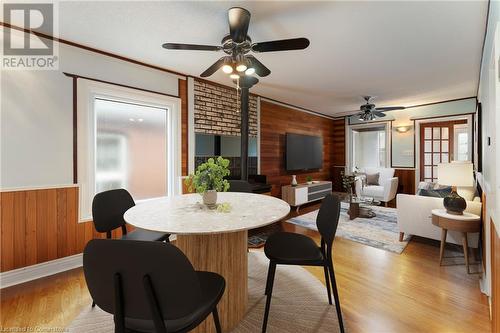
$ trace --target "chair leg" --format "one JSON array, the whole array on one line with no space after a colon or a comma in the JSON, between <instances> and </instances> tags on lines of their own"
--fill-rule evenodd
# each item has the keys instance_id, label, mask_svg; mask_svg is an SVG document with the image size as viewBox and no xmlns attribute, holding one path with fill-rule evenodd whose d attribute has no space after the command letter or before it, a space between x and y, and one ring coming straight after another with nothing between
<instances>
[{"instance_id":1,"label":"chair leg","mask_svg":"<svg viewBox=\"0 0 500 333\"><path fill-rule=\"evenodd\" d=\"M218 314L217 307L215 306L213 311L212 311L214 323L215 323L216 332L218 333L222 333L221 327Z\"/></svg>"},{"instance_id":2,"label":"chair leg","mask_svg":"<svg viewBox=\"0 0 500 333\"><path fill-rule=\"evenodd\" d=\"M334 296L337 315L339 323L340 331L342 333L344 333L344 328L342 316L340 303L337 286L334 272L333 263L331 259L330 258L329 267L330 274L332 286Z\"/></svg>"},{"instance_id":3,"label":"chair leg","mask_svg":"<svg viewBox=\"0 0 500 333\"><path fill-rule=\"evenodd\" d=\"M265 333L267 328L267 324L270 307L271 300L275 274L276 268L276 264L271 261L270 263L269 270L268 279L269 283L266 294L267 296L265 310L263 324L262 329L262 333Z\"/></svg>"},{"instance_id":4,"label":"chair leg","mask_svg":"<svg viewBox=\"0 0 500 333\"><path fill-rule=\"evenodd\" d=\"M328 264L325 263L324 269L325 279L326 286L328 295L328 300L330 305L332 305L331 291L329 278L328 269Z\"/></svg>"},{"instance_id":5,"label":"chair leg","mask_svg":"<svg viewBox=\"0 0 500 333\"><path fill-rule=\"evenodd\" d=\"M265 291L264 295L267 295L269 290L270 281L272 273L272 263L270 262L268 269L268 271L266 283Z\"/></svg>"}]
</instances>

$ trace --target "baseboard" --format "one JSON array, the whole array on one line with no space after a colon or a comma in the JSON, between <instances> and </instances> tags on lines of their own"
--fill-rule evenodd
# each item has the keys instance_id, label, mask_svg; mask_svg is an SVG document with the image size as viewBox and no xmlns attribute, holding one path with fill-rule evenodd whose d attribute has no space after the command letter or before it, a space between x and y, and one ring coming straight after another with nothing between
<instances>
[{"instance_id":1,"label":"baseboard","mask_svg":"<svg viewBox=\"0 0 500 333\"><path fill-rule=\"evenodd\" d=\"M55 274L82 266L82 254L78 254L34 265L8 271L0 273L0 289L37 279Z\"/></svg>"}]
</instances>

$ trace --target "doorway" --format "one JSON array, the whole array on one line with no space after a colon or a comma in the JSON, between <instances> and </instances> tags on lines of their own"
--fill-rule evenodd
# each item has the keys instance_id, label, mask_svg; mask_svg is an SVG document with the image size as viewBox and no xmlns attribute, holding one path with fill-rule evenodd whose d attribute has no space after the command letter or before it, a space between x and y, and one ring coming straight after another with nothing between
<instances>
[{"instance_id":1,"label":"doorway","mask_svg":"<svg viewBox=\"0 0 500 333\"><path fill-rule=\"evenodd\" d=\"M470 140L467 129L468 123L466 119L459 120L423 123L420 124L420 180L427 182L437 182L437 165L441 163L448 163L457 159L457 158L469 160L470 152ZM456 138L456 134L461 137Z\"/></svg>"}]
</instances>

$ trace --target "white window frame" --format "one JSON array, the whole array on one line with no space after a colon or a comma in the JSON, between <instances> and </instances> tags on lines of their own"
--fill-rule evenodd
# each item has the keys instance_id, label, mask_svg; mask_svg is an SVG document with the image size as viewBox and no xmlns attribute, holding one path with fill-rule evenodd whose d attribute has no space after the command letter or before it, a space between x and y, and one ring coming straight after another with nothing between
<instances>
[{"instance_id":1,"label":"white window frame","mask_svg":"<svg viewBox=\"0 0 500 333\"><path fill-rule=\"evenodd\" d=\"M142 104L167 109L167 196L180 195L181 167L182 160L181 131L181 103L180 98L172 97L114 85L79 78L77 89L77 156L79 195L79 222L92 221L91 210L92 200L95 194L95 150L96 120L94 106L95 98L104 98L112 100Z\"/></svg>"},{"instance_id":2,"label":"white window frame","mask_svg":"<svg viewBox=\"0 0 500 333\"><path fill-rule=\"evenodd\" d=\"M470 135L471 130L470 129L471 125L469 123L465 124L462 124L454 125L454 148L453 146L454 152L454 159L456 160L458 156L459 152L458 134L462 133L466 133L468 142L467 143L467 150L468 148L467 155L467 159L468 161L472 161L472 139Z\"/></svg>"},{"instance_id":3,"label":"white window frame","mask_svg":"<svg viewBox=\"0 0 500 333\"><path fill-rule=\"evenodd\" d=\"M347 140L346 151L347 168L348 172L353 172L355 167L354 154L353 150L354 148L353 136L353 132L357 130L362 129L378 127L384 127L386 144L385 151L385 162L386 168L390 168L390 164L391 158L390 154L392 145L390 132L391 128L391 121L379 121L375 122L371 122L358 124L348 125L346 133Z\"/></svg>"}]
</instances>

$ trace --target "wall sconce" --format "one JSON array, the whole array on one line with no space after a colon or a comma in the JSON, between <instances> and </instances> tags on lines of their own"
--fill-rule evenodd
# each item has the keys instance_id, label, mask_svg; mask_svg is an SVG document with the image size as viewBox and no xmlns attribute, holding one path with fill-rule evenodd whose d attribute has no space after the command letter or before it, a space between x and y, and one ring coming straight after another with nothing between
<instances>
[{"instance_id":1,"label":"wall sconce","mask_svg":"<svg viewBox=\"0 0 500 333\"><path fill-rule=\"evenodd\" d=\"M398 126L397 128L396 126L396 131L400 133L405 133L409 131L410 130L410 126Z\"/></svg>"}]
</instances>

